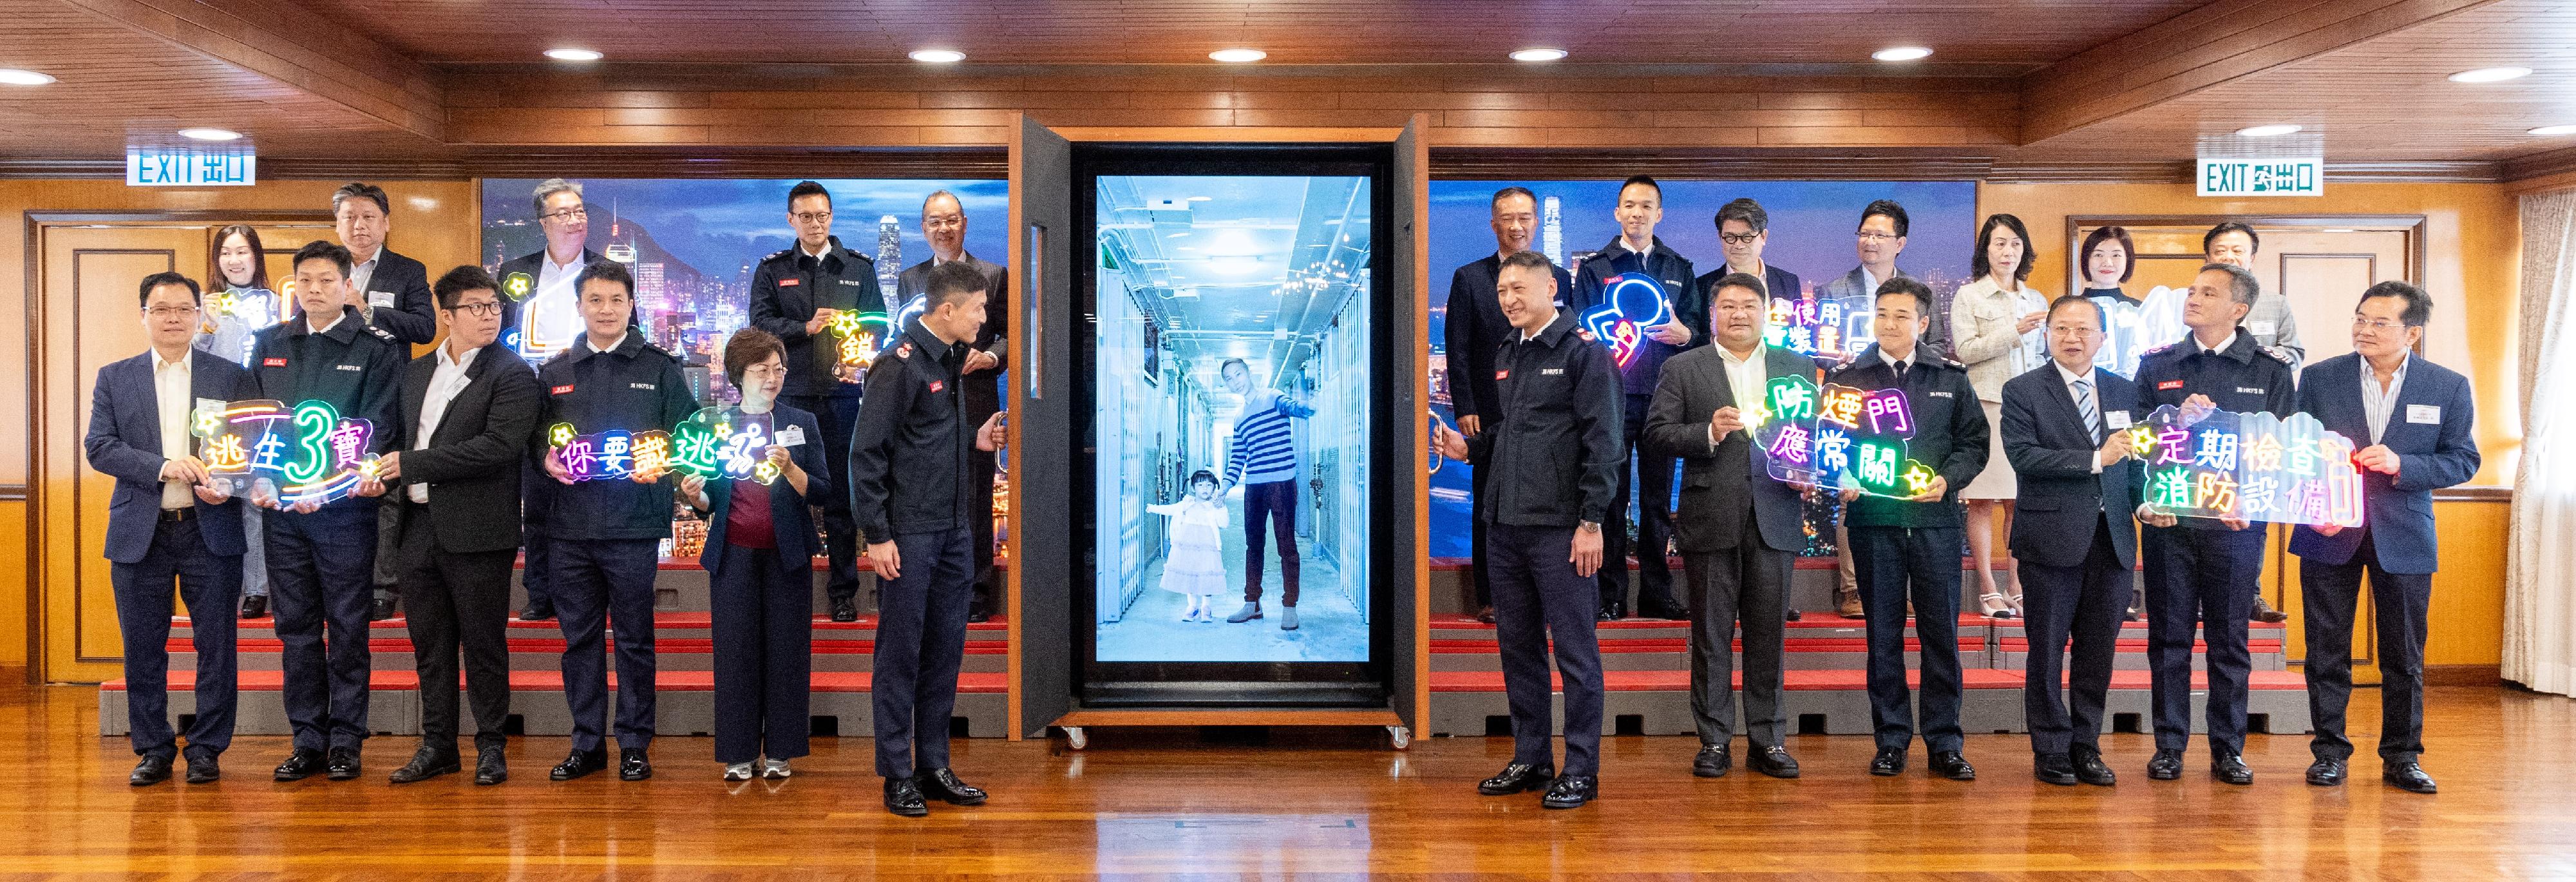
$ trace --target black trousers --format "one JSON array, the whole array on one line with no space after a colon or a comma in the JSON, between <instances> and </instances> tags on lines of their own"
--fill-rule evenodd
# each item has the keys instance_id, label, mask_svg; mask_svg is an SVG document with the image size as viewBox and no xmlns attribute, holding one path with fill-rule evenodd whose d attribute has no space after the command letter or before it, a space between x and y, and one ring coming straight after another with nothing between
<instances>
[{"instance_id":1,"label":"black trousers","mask_svg":"<svg viewBox=\"0 0 2576 882\"><path fill-rule=\"evenodd\" d=\"M466 693L474 714L476 748L496 748L505 745L504 726L509 706L507 627L510 574L516 549L460 552L443 549L436 537L431 509L405 500L397 504L404 509L400 545L402 605L416 660L423 744L454 751L459 733L459 659L461 650Z\"/></svg>"},{"instance_id":2,"label":"black trousers","mask_svg":"<svg viewBox=\"0 0 2576 882\"><path fill-rule=\"evenodd\" d=\"M2144 527L2142 549L2146 591L2155 743L2159 750L2187 750L2190 732L2191 658L2196 628L2204 644L2207 670L2206 727L2212 751L2241 754L2246 729L2250 659L2247 624L2259 583L2267 531L2259 523L2242 530Z\"/></svg>"},{"instance_id":3,"label":"black trousers","mask_svg":"<svg viewBox=\"0 0 2576 882\"><path fill-rule=\"evenodd\" d=\"M275 632L282 644L283 700L295 748L319 750L329 747L359 748L370 733L368 718L371 666L369 613L378 545L379 504L375 499L352 497L303 515L290 511L267 511L264 522Z\"/></svg>"},{"instance_id":4,"label":"black trousers","mask_svg":"<svg viewBox=\"0 0 2576 882\"><path fill-rule=\"evenodd\" d=\"M528 521L522 525L522 543L524 558L519 572L520 582L526 593L526 608L551 614L554 607L549 587L552 563L551 542L547 535L547 526L540 522Z\"/></svg>"},{"instance_id":5,"label":"black trousers","mask_svg":"<svg viewBox=\"0 0 2576 882\"><path fill-rule=\"evenodd\" d=\"M159 521L146 559L135 563L111 563L111 581L123 645L123 670L127 685L129 741L137 756L175 757L179 752L167 709L168 640L173 620L173 582L191 617L191 642L197 656L194 681L195 719L187 731L188 753L217 756L227 748L235 727L237 690L236 615L242 580L241 555L211 555L206 549L199 521Z\"/></svg>"},{"instance_id":6,"label":"black trousers","mask_svg":"<svg viewBox=\"0 0 2576 882\"><path fill-rule=\"evenodd\" d=\"M552 586L560 630L566 641L560 664L573 725L572 748L586 752L603 748L608 725L607 630L613 626L617 673L615 734L621 748L646 749L655 735L657 671L654 612L659 539L567 539L554 540Z\"/></svg>"},{"instance_id":7,"label":"black trousers","mask_svg":"<svg viewBox=\"0 0 2576 882\"><path fill-rule=\"evenodd\" d=\"M1489 470L1484 462L1470 459L1471 504L1470 559L1469 571L1475 604L1480 607L1493 606L1493 594L1489 576L1488 558L1489 548L1489 530L1486 513L1490 505L1487 488Z\"/></svg>"},{"instance_id":8,"label":"black trousers","mask_svg":"<svg viewBox=\"0 0 2576 882\"><path fill-rule=\"evenodd\" d=\"M2374 543L2367 535L2349 563L2336 565L2302 559L2305 665L2313 725L2312 754L2321 759L2346 759L2355 748L2345 735L2346 712L2352 687L2351 672L2353 632L2362 583L2366 574L2375 618L2375 643L2382 680L2382 715L2379 753L2384 763L2412 762L2422 754L2423 661L2432 574L2392 574L2378 565Z\"/></svg>"},{"instance_id":9,"label":"black trousers","mask_svg":"<svg viewBox=\"0 0 2576 882\"><path fill-rule=\"evenodd\" d=\"M1961 751L1964 739L1959 720L1963 692L1956 634L1961 577L1962 532L1959 527L1913 528L1852 525L1849 530L1865 620L1868 654L1866 678L1878 747L1906 749L1918 729L1929 751ZM1919 660L1919 690L1909 690L1904 652L1907 600L1913 603Z\"/></svg>"},{"instance_id":10,"label":"black trousers","mask_svg":"<svg viewBox=\"0 0 2576 882\"><path fill-rule=\"evenodd\" d=\"M748 762L758 757L792 759L809 754L813 575L809 559L783 560L776 549L727 548L718 568L711 572L711 620L714 651L715 759L728 764Z\"/></svg>"},{"instance_id":11,"label":"black trousers","mask_svg":"<svg viewBox=\"0 0 2576 882\"><path fill-rule=\"evenodd\" d=\"M1245 598L1246 603L1258 603L1263 595L1262 578L1264 570L1265 520L1272 537L1276 540L1282 578L1282 606L1294 608L1298 602L1301 561L1295 535L1296 497L1297 483L1293 480L1244 484Z\"/></svg>"},{"instance_id":12,"label":"black trousers","mask_svg":"<svg viewBox=\"0 0 2576 882\"><path fill-rule=\"evenodd\" d=\"M1748 741L1756 749L1783 745L1786 723L1782 707L1785 599L1794 563L1794 553L1765 547L1749 510L1734 549L1684 555L1688 605L1691 613L1691 709L1702 744L1726 744L1731 740L1737 716L1731 646L1740 619L1743 657L1743 714Z\"/></svg>"},{"instance_id":13,"label":"black trousers","mask_svg":"<svg viewBox=\"0 0 2576 882\"><path fill-rule=\"evenodd\" d=\"M827 598L836 601L856 598L859 582L857 571L859 544L848 491L849 454L856 418L863 399L856 395L782 395L778 402L814 414L820 426L830 479L837 492L824 494L820 501L822 531L828 564Z\"/></svg>"},{"instance_id":14,"label":"black trousers","mask_svg":"<svg viewBox=\"0 0 2576 882\"><path fill-rule=\"evenodd\" d=\"M1602 667L1595 630L1597 611L1593 580L1578 576L1570 559L1573 527L1534 527L1494 525L1489 534L1498 644L1515 742L1514 763L1552 765L1550 647L1563 684L1565 758L1560 770L1567 775L1598 775L1598 747L1604 704Z\"/></svg>"},{"instance_id":15,"label":"black trousers","mask_svg":"<svg viewBox=\"0 0 2576 882\"><path fill-rule=\"evenodd\" d=\"M2028 652L2026 662L2025 712L2035 754L2066 754L2073 744L2096 748L2102 728L2118 633L2130 594L2131 572L2119 563L2109 530L2127 528L2125 516L2116 526L2107 515L2098 517L2086 558L2074 567L2056 567L2025 559L2020 561ZM2064 661L2072 644L2072 664Z\"/></svg>"},{"instance_id":16,"label":"black trousers","mask_svg":"<svg viewBox=\"0 0 2576 882\"><path fill-rule=\"evenodd\" d=\"M1623 454L1634 469L1622 466L1605 527L1604 563L1597 575L1601 605L1619 604L1632 610L1654 605L1675 606L1668 556L1672 538L1671 509L1676 459L1644 452L1637 443L1651 396L1627 395L1622 427ZM1632 553L1637 561L1639 585L1637 606L1627 606L1629 580L1626 562ZM1633 547L1628 536L1628 511L1632 500L1638 510L1637 534Z\"/></svg>"},{"instance_id":17,"label":"black trousers","mask_svg":"<svg viewBox=\"0 0 2576 882\"><path fill-rule=\"evenodd\" d=\"M882 778L908 777L919 771L949 767L949 726L955 705L973 571L970 559L970 531L961 527L942 531L897 535L894 540L899 555L901 577L880 582L879 622L873 658L872 697L877 771Z\"/></svg>"}]
</instances>

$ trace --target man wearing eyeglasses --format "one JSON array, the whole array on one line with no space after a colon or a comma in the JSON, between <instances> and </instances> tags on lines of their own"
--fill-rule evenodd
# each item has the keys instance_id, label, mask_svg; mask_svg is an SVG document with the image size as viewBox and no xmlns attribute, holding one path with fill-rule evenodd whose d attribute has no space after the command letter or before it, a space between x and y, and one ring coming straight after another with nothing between
<instances>
[{"instance_id":1,"label":"man wearing eyeglasses","mask_svg":"<svg viewBox=\"0 0 2576 882\"><path fill-rule=\"evenodd\" d=\"M500 307L500 342L509 350L530 361L540 361L568 348L583 331L575 282L585 268L603 258L586 246L589 228L583 185L563 178L550 178L536 185L531 199L547 241L544 249L504 262L496 275ZM552 550L545 513L551 510L553 483L531 469L522 475L524 568L521 579L528 598L519 616L528 622L554 618L555 611L547 575L551 570Z\"/></svg>"},{"instance_id":2,"label":"man wearing eyeglasses","mask_svg":"<svg viewBox=\"0 0 2576 882\"><path fill-rule=\"evenodd\" d=\"M1873 307L1877 286L1893 278L1912 278L1895 263L1906 246L1909 220L1906 210L1896 201L1883 199L1868 203L1856 229L1856 252L1860 264L1843 277L1829 282L1819 291L1819 299L1843 303L1845 315L1858 315ZM1838 585L1836 601L1839 614L1848 619L1862 618L1854 560L1849 547L1847 517L1837 517L1835 544L1838 550ZM1934 309L1928 331L1921 342L1935 352L1947 352L1947 309Z\"/></svg>"},{"instance_id":3,"label":"man wearing eyeglasses","mask_svg":"<svg viewBox=\"0 0 2576 882\"><path fill-rule=\"evenodd\" d=\"M1803 296L1802 283L1796 274L1766 262L1763 256L1767 243L1768 215L1754 199L1738 198L1722 206L1715 218L1725 259L1724 266L1698 277L1697 288L1704 293L1702 302L1714 305L1717 299L1716 285L1721 279L1734 274L1748 275L1763 282L1764 296L1797 300ZM1798 621L1799 611L1783 596L1784 621Z\"/></svg>"},{"instance_id":4,"label":"man wearing eyeglasses","mask_svg":"<svg viewBox=\"0 0 2576 882\"><path fill-rule=\"evenodd\" d=\"M896 303L906 303L926 294L932 268L951 262L962 262L980 272L988 283L987 320L972 341L961 372L967 421L978 426L1001 409L1000 375L1006 363L1008 322L1007 269L969 254L965 249L967 222L959 197L941 189L924 198L920 231L933 252L930 258L903 270L897 279ZM994 540L992 518L987 515L970 518L971 556L976 571L968 618L970 624L988 621L996 588L993 576ZM969 483L974 489L976 512L989 513L992 507L993 483L997 465L995 452L977 450L969 452ZM846 451L852 431L848 421L826 422L823 430L832 451ZM847 456L830 456L835 486L847 487ZM845 503L847 494L828 494L827 509L835 500Z\"/></svg>"},{"instance_id":5,"label":"man wearing eyeglasses","mask_svg":"<svg viewBox=\"0 0 2576 882\"><path fill-rule=\"evenodd\" d=\"M777 336L784 343L788 376L778 403L814 414L823 423L824 442L845 450L861 404L863 365L841 365L838 334L829 326L839 312L889 314L872 259L844 248L832 234L832 196L822 184L807 179L790 189L787 217L797 236L796 245L763 258L755 269L749 297L750 325ZM845 494L826 494L822 504L825 541L830 570L826 586L832 620L849 623L857 618L857 529Z\"/></svg>"}]
</instances>

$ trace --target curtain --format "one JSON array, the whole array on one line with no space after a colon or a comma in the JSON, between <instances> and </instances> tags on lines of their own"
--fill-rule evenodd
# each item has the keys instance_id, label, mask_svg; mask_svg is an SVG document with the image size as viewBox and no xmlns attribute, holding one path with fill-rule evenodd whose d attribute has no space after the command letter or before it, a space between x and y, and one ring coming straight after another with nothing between
<instances>
[{"instance_id":1,"label":"curtain","mask_svg":"<svg viewBox=\"0 0 2576 882\"><path fill-rule=\"evenodd\" d=\"M2530 396L2523 404L2525 436L2515 482L2507 576L2502 677L2541 692L2576 695L2576 540L2576 463L2576 416L2567 405L2576 404L2576 189L2523 196L2520 207L2524 240L2520 327L2520 385Z\"/></svg>"}]
</instances>

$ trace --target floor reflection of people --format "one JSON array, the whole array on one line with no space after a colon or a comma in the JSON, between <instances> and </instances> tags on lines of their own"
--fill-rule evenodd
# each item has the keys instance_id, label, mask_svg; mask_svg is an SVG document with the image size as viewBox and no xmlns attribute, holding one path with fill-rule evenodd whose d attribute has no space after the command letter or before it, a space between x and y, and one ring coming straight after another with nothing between
<instances>
[{"instance_id":1,"label":"floor reflection of people","mask_svg":"<svg viewBox=\"0 0 2576 882\"><path fill-rule=\"evenodd\" d=\"M1172 517L1171 550L1164 562L1160 587L1187 599L1181 622L1213 622L1214 597L1224 586L1221 531L1229 524L1228 512L1218 500L1218 482L1213 473L1203 469L1191 474L1189 496L1173 503L1148 505L1148 512Z\"/></svg>"},{"instance_id":2,"label":"floor reflection of people","mask_svg":"<svg viewBox=\"0 0 2576 882\"><path fill-rule=\"evenodd\" d=\"M1233 624L1264 618L1261 607L1265 519L1277 542L1282 582L1280 630L1297 630L1300 564L1295 530L1296 480L1300 465L1289 420L1311 417L1315 411L1269 388L1254 390L1249 365L1241 359L1227 359L1220 368L1227 389L1245 399L1236 423L1223 488L1244 487L1245 577L1245 604L1226 620Z\"/></svg>"}]
</instances>

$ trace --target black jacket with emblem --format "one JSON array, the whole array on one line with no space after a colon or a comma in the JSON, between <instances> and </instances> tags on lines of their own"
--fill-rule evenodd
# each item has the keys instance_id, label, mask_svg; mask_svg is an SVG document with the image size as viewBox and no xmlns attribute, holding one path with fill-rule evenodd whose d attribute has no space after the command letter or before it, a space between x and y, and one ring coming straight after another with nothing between
<instances>
[{"instance_id":1,"label":"black jacket with emblem","mask_svg":"<svg viewBox=\"0 0 2576 882\"><path fill-rule=\"evenodd\" d=\"M749 296L749 325L778 336L784 344L784 363L788 371L782 395L797 396L855 395L861 392L860 384L837 382L832 374L839 355L830 329L807 335L806 326L820 308L888 313L873 261L842 246L837 237L830 237L826 251L819 259L804 253L799 245L763 257L754 270Z\"/></svg>"},{"instance_id":2,"label":"black jacket with emblem","mask_svg":"<svg viewBox=\"0 0 2576 882\"><path fill-rule=\"evenodd\" d=\"M1494 357L1496 396L1477 438L1470 439L1471 459L1492 470L1486 481L1493 498L1482 515L1490 525L1573 528L1580 522L1605 522L1619 475L1628 466L1621 443L1624 403L1615 366L1605 348L1576 329L1573 311L1562 311L1532 339L1524 341L1516 330L1510 333Z\"/></svg>"},{"instance_id":3,"label":"black jacket with emblem","mask_svg":"<svg viewBox=\"0 0 2576 882\"><path fill-rule=\"evenodd\" d=\"M394 433L386 430L395 417L396 383L409 357L409 346L385 328L369 325L354 306L344 306L340 319L326 330L315 333L300 315L256 333L248 387L253 397L277 400L290 409L313 399L329 404L340 417L366 419L373 427L368 451L385 451Z\"/></svg>"},{"instance_id":4,"label":"black jacket with emblem","mask_svg":"<svg viewBox=\"0 0 2576 882\"><path fill-rule=\"evenodd\" d=\"M867 543L889 542L897 535L968 528L977 501L967 479L976 426L967 423L960 373L968 345L943 343L916 319L908 324L895 347L883 351L868 373L870 389L856 421L848 459L854 520Z\"/></svg>"},{"instance_id":5,"label":"black jacket with emblem","mask_svg":"<svg viewBox=\"0 0 2576 882\"><path fill-rule=\"evenodd\" d=\"M2238 413L2267 412L2284 419L2297 411L2294 381L2295 358L2281 349L2261 346L2243 326L2237 326L2225 347L2214 354L2206 352L2192 337L2142 353L2135 381L2140 419L2166 405L2178 407L2192 395L2206 395L2218 409ZM2226 529L2224 522L2214 518L2184 517L2178 525L2193 529Z\"/></svg>"},{"instance_id":6,"label":"black jacket with emblem","mask_svg":"<svg viewBox=\"0 0 2576 882\"><path fill-rule=\"evenodd\" d=\"M531 442L531 467L542 471L549 427L569 422L577 433L669 431L694 414L700 405L690 391L679 361L630 330L614 348L604 353L593 350L585 336L540 367L536 375L545 400ZM554 488L545 518L551 540L654 539L670 536L675 477L668 477L648 485L620 479L591 480Z\"/></svg>"},{"instance_id":7,"label":"black jacket with emblem","mask_svg":"<svg viewBox=\"0 0 2576 882\"><path fill-rule=\"evenodd\" d=\"M1932 467L1946 482L1945 495L1937 501L1915 502L1864 494L1847 507L1847 523L1852 526L1915 528L1957 528L1965 524L1958 496L1987 465L1991 429L1963 364L1936 355L1918 343L1912 364L1901 384L1874 343L1826 382L1864 390L1899 389L1904 394L1917 432L1908 443L1906 457Z\"/></svg>"}]
</instances>

